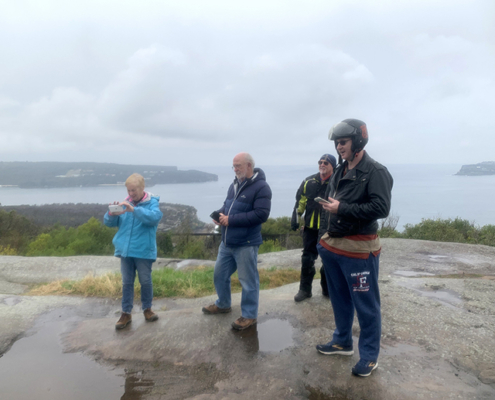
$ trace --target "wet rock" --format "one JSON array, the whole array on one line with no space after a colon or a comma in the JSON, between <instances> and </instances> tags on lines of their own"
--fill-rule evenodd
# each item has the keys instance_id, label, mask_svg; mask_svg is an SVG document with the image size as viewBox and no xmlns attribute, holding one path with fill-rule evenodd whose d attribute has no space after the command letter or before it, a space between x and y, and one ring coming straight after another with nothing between
<instances>
[{"instance_id":1,"label":"wet rock","mask_svg":"<svg viewBox=\"0 0 495 400\"><path fill-rule=\"evenodd\" d=\"M495 384L495 363L479 363L478 367L480 371L479 376L480 381L486 384Z\"/></svg>"},{"instance_id":2,"label":"wet rock","mask_svg":"<svg viewBox=\"0 0 495 400\"><path fill-rule=\"evenodd\" d=\"M233 313L211 316L202 315L201 307L215 300L215 296L198 299L159 299L153 306L161 319L152 324L145 323L137 306L131 327L120 333L114 330L118 300L111 300L106 312L97 315L88 311L109 300L68 297L31 297L8 294L0 295L0 353L4 352L50 310L63 310L52 318L57 321L64 318L71 321L63 337L64 351L80 352L87 357L127 370L124 391L140 393L142 399L254 399L258 398L289 399L378 399L382 400L411 399L494 399L495 392L495 279L484 279L495 276L495 248L480 246L384 238L380 265L382 304L382 345L378 369L367 379L358 379L349 372L359 358L357 345L359 326L356 320L353 329L355 353L352 357L319 355L314 345L329 342L334 328L332 308L328 299L322 297L318 281L314 282L312 299L296 304L293 299L299 283L261 292L258 325L252 330L237 335L229 326L240 314L240 294L233 294ZM47 277L79 276L115 262L113 258L33 259L0 257L0 290L3 282L15 282L20 285ZM300 268L301 250L260 255L259 268ZM183 261L159 259L157 268L175 268ZM266 350L263 343L266 335L281 339ZM190 262L188 268L200 263Z\"/></svg>"}]
</instances>

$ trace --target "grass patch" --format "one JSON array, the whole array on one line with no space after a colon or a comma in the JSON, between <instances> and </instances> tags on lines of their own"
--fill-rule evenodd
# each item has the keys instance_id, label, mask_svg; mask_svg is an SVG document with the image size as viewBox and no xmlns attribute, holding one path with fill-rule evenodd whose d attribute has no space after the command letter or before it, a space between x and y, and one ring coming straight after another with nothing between
<instances>
[{"instance_id":1,"label":"grass patch","mask_svg":"<svg viewBox=\"0 0 495 400\"><path fill-rule=\"evenodd\" d=\"M121 273L110 273L102 276L96 277L90 274L81 280L77 281L71 280L61 280L45 284L38 285L32 288L26 295L81 295L89 297L120 297L122 293Z\"/></svg>"},{"instance_id":2,"label":"grass patch","mask_svg":"<svg viewBox=\"0 0 495 400\"><path fill-rule=\"evenodd\" d=\"M214 268L210 267L200 267L193 270L178 271L168 268L152 271L153 290L155 298L173 297L194 298L215 294L213 279ZM79 281L63 280L37 286L30 290L26 295L76 295L88 297L103 297L118 298L122 296L121 273L110 273L105 275L97 277L89 275ZM299 281L301 271L292 269L279 269L273 268L259 270L261 290L274 288ZM232 293L241 292L241 286L236 272L232 277L231 282ZM140 297L140 285L136 278L135 287L135 297Z\"/></svg>"}]
</instances>

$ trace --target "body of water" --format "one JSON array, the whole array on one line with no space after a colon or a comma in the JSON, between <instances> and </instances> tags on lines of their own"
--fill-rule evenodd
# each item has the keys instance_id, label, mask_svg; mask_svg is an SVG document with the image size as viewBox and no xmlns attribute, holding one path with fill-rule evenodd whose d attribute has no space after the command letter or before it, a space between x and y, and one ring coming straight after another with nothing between
<instances>
[{"instance_id":1,"label":"body of water","mask_svg":"<svg viewBox=\"0 0 495 400\"><path fill-rule=\"evenodd\" d=\"M406 223L415 224L421 222L421 218L454 218L458 217L472 221L479 225L495 224L495 211L493 207L493 200L495 196L495 176L455 176L461 165L456 164L447 165L391 165L387 166L394 179L394 185L392 199L392 213L399 217L398 229L401 230ZM159 195L162 202L190 205L197 209L199 220L210 222L209 216L211 212L220 208L223 203L229 186L233 182L234 174L229 165L224 167L197 167L202 171L214 173L219 176L219 181L193 184L175 184L157 185L148 189L153 193ZM5 205L36 205L58 203L99 203L104 204L123 199L126 195L126 187L112 187L38 189L0 188L0 204ZM264 171L273 193L271 217L291 216L295 201L295 194L300 184L305 177L317 172L317 167L291 166L260 166Z\"/></svg>"}]
</instances>

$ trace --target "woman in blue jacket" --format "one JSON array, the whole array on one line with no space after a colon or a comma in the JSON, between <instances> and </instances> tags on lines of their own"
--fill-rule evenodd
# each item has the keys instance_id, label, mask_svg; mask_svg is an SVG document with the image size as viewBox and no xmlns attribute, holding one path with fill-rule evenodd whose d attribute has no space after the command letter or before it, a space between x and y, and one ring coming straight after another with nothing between
<instances>
[{"instance_id":1,"label":"woman in blue jacket","mask_svg":"<svg viewBox=\"0 0 495 400\"><path fill-rule=\"evenodd\" d=\"M121 258L122 288L123 293L122 300L122 314L116 325L116 329L123 329L132 321L131 313L133 306L135 277L137 272L141 288L141 297L142 307L146 321L151 322L156 321L159 317L151 310L153 294L151 275L152 265L157 256L156 235L157 227L163 215L159 208L159 197L144 191L145 183L144 178L138 174L133 174L124 182L127 188L128 196L123 202L113 202L124 207L124 211L114 212L108 211L104 217L105 226L119 228L113 239L115 250L115 256Z\"/></svg>"}]
</instances>

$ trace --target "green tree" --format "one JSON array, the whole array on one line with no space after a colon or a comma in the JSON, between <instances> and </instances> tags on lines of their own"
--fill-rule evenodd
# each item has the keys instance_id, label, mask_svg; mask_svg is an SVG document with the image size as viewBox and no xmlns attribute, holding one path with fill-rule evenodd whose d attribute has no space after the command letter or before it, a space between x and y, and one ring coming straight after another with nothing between
<instances>
[{"instance_id":1,"label":"green tree","mask_svg":"<svg viewBox=\"0 0 495 400\"><path fill-rule=\"evenodd\" d=\"M406 238L437 241L467 243L476 243L477 232L474 224L468 221L457 218L455 220L449 219L444 220L440 219L422 219L421 223L414 225L406 224L403 236Z\"/></svg>"},{"instance_id":2,"label":"green tree","mask_svg":"<svg viewBox=\"0 0 495 400\"><path fill-rule=\"evenodd\" d=\"M276 235L285 234L291 232L291 221L290 217L285 216L281 217L275 218L270 218L262 225L262 229L261 231L262 235Z\"/></svg>"},{"instance_id":3,"label":"green tree","mask_svg":"<svg viewBox=\"0 0 495 400\"><path fill-rule=\"evenodd\" d=\"M22 254L26 251L29 244L41 231L40 227L25 217L19 215L14 211L7 212L3 210L0 210L0 247L9 248L17 254Z\"/></svg>"},{"instance_id":4,"label":"green tree","mask_svg":"<svg viewBox=\"0 0 495 400\"><path fill-rule=\"evenodd\" d=\"M85 255L107 255L113 253L112 240L115 233L115 229L106 227L95 218L91 218L88 222L76 228L66 228L62 226L56 225L49 232L41 234L30 244L27 253L28 256L62 256Z\"/></svg>"}]
</instances>

